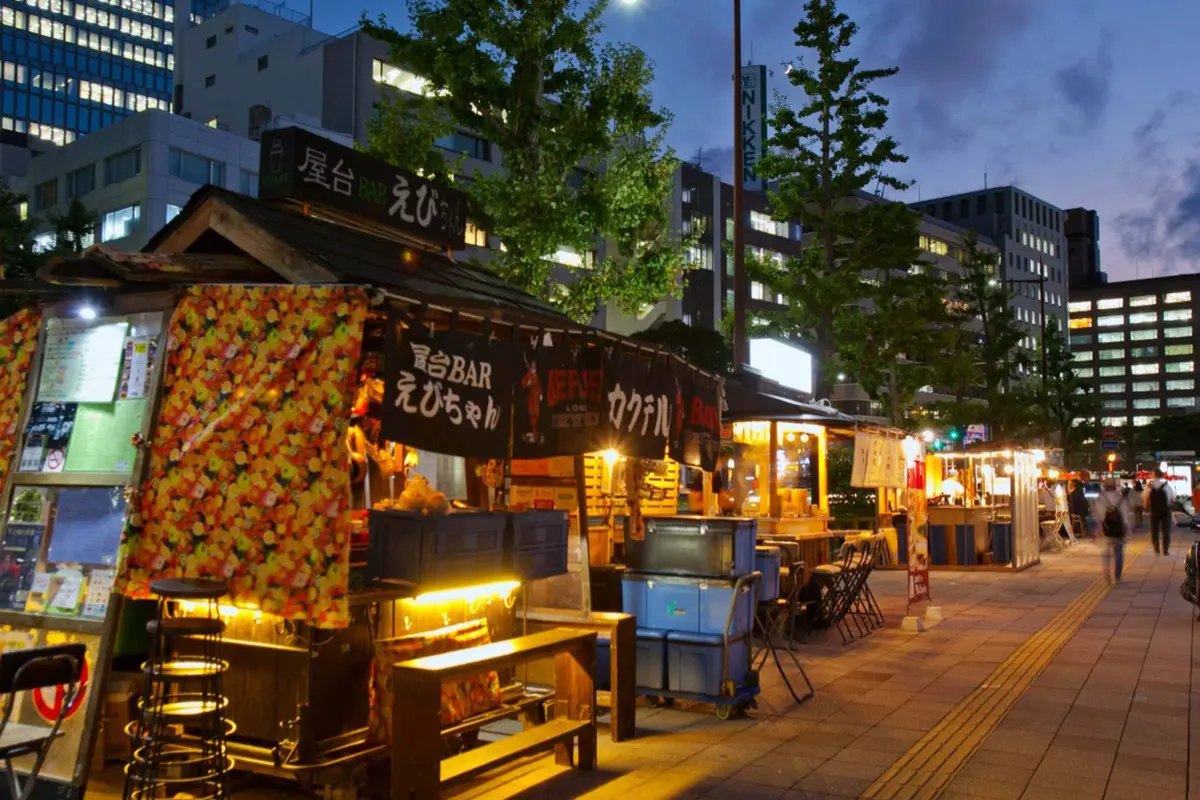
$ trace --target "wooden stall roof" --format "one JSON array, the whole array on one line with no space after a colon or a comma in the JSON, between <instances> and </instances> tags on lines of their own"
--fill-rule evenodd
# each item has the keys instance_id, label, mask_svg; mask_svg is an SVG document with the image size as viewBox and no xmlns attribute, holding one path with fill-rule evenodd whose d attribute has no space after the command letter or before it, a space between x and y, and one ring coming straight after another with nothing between
<instances>
[{"instance_id":1,"label":"wooden stall roof","mask_svg":"<svg viewBox=\"0 0 1200 800\"><path fill-rule=\"evenodd\" d=\"M155 235L140 254L123 254L97 245L76 258L59 260L44 268L38 277L59 285L112 286L143 284L218 282L363 283L392 291L406 299L470 311L499 319L518 317L561 329L581 328L544 300L532 296L483 269L457 261L444 254L418 249L417 244L386 229L308 215L299 206L256 199L207 185L195 193L176 218Z\"/></svg>"},{"instance_id":2,"label":"wooden stall roof","mask_svg":"<svg viewBox=\"0 0 1200 800\"><path fill-rule=\"evenodd\" d=\"M794 422L811 422L821 424L836 424L854 426L859 420L831 407L807 401L788 388L754 373L744 371L733 374L726 379L725 387L727 408L722 418L727 421L744 421L767 420Z\"/></svg>"}]
</instances>

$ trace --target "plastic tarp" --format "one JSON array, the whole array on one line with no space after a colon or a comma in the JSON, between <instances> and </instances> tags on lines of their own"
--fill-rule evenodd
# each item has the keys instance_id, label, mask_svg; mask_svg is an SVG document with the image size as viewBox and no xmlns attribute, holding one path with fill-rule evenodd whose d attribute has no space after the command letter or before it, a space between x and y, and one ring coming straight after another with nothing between
<instances>
[{"instance_id":1,"label":"plastic tarp","mask_svg":"<svg viewBox=\"0 0 1200 800\"><path fill-rule=\"evenodd\" d=\"M16 450L20 436L21 411L29 372L36 350L41 321L40 310L26 309L0 321L0 487L4 482L12 459L16 457Z\"/></svg>"},{"instance_id":2,"label":"plastic tarp","mask_svg":"<svg viewBox=\"0 0 1200 800\"><path fill-rule=\"evenodd\" d=\"M356 386L367 307L365 291L353 287L208 285L192 288L179 304L171 321L162 402L149 456L147 477L133 502L124 535L117 588L129 597L149 597L151 580L166 577L194 577L227 582L233 604L326 628L348 626L350 485L344 440Z\"/></svg>"}]
</instances>

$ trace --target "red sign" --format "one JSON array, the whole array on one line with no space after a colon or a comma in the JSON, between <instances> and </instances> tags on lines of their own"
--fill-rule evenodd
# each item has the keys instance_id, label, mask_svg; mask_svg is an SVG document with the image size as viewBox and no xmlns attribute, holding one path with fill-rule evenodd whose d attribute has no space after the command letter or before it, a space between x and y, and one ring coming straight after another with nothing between
<instances>
[{"instance_id":1,"label":"red sign","mask_svg":"<svg viewBox=\"0 0 1200 800\"><path fill-rule=\"evenodd\" d=\"M49 722L54 722L58 717L66 700L66 685L51 686L35 690L32 694L32 699L35 709L40 716ZM65 712L64 719L68 719L76 713L83 704L87 692L89 681L89 667L86 657L80 675L80 681L75 694Z\"/></svg>"},{"instance_id":2,"label":"red sign","mask_svg":"<svg viewBox=\"0 0 1200 800\"><path fill-rule=\"evenodd\" d=\"M907 475L908 511L907 515L908 529L907 541L908 549L908 604L930 600L928 540L927 536L928 524L927 502L925 488L925 464L923 458L918 458L908 466Z\"/></svg>"}]
</instances>

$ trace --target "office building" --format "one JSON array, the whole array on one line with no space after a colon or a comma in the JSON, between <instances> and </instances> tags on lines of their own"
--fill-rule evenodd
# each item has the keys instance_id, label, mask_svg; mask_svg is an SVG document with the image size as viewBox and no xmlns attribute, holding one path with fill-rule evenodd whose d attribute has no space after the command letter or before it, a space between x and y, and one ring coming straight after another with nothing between
<instances>
[{"instance_id":1,"label":"office building","mask_svg":"<svg viewBox=\"0 0 1200 800\"><path fill-rule=\"evenodd\" d=\"M1102 424L1116 428L1140 428L1161 416L1196 411L1196 354L1199 343L1196 322L1200 307L1200 275L1190 274L1092 285L1072 290L1069 312L1070 345L1076 376L1089 383L1098 394L1102 405Z\"/></svg>"},{"instance_id":2,"label":"office building","mask_svg":"<svg viewBox=\"0 0 1200 800\"><path fill-rule=\"evenodd\" d=\"M1068 293L1067 257L1064 238L1064 215L1060 209L1013 186L1005 186L926 200L910 205L913 209L989 238L997 247L1001 257L1001 279L1007 281L1013 291L1013 309L1029 334L1023 345L1036 352L1041 334L1043 305L1040 290L1045 290L1044 306L1047 325L1056 324L1062 329L1066 323L1066 305Z\"/></svg>"},{"instance_id":3,"label":"office building","mask_svg":"<svg viewBox=\"0 0 1200 800\"><path fill-rule=\"evenodd\" d=\"M1072 291L1107 282L1107 275L1101 271L1100 252L1100 228L1098 214L1093 210L1075 207L1064 212L1064 233L1067 243L1069 287Z\"/></svg>"}]
</instances>

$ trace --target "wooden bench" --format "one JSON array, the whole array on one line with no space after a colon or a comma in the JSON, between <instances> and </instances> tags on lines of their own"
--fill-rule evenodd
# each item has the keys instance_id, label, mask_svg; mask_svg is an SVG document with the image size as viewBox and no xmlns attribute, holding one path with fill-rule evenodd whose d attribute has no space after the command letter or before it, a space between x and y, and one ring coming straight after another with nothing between
<instances>
[{"instance_id":1,"label":"wooden bench","mask_svg":"<svg viewBox=\"0 0 1200 800\"><path fill-rule=\"evenodd\" d=\"M631 739L635 736L636 691L636 616L612 612L592 612L586 616L558 609L542 608L530 608L528 612L517 610L517 621L523 620L534 630L555 627L595 631L601 640L607 640L610 645L610 691L596 691L596 706L611 709L610 735L613 741L618 742Z\"/></svg>"},{"instance_id":2,"label":"wooden bench","mask_svg":"<svg viewBox=\"0 0 1200 800\"><path fill-rule=\"evenodd\" d=\"M431 800L439 796L440 787L471 778L499 765L553 747L558 765L574 766L574 742L578 743L578 767L592 770L596 764L596 746L594 673L596 633L589 631L555 629L464 650L401 662L393 666L393 720L391 800ZM498 741L441 761L440 697L442 683L551 656L555 659L554 720Z\"/></svg>"}]
</instances>

